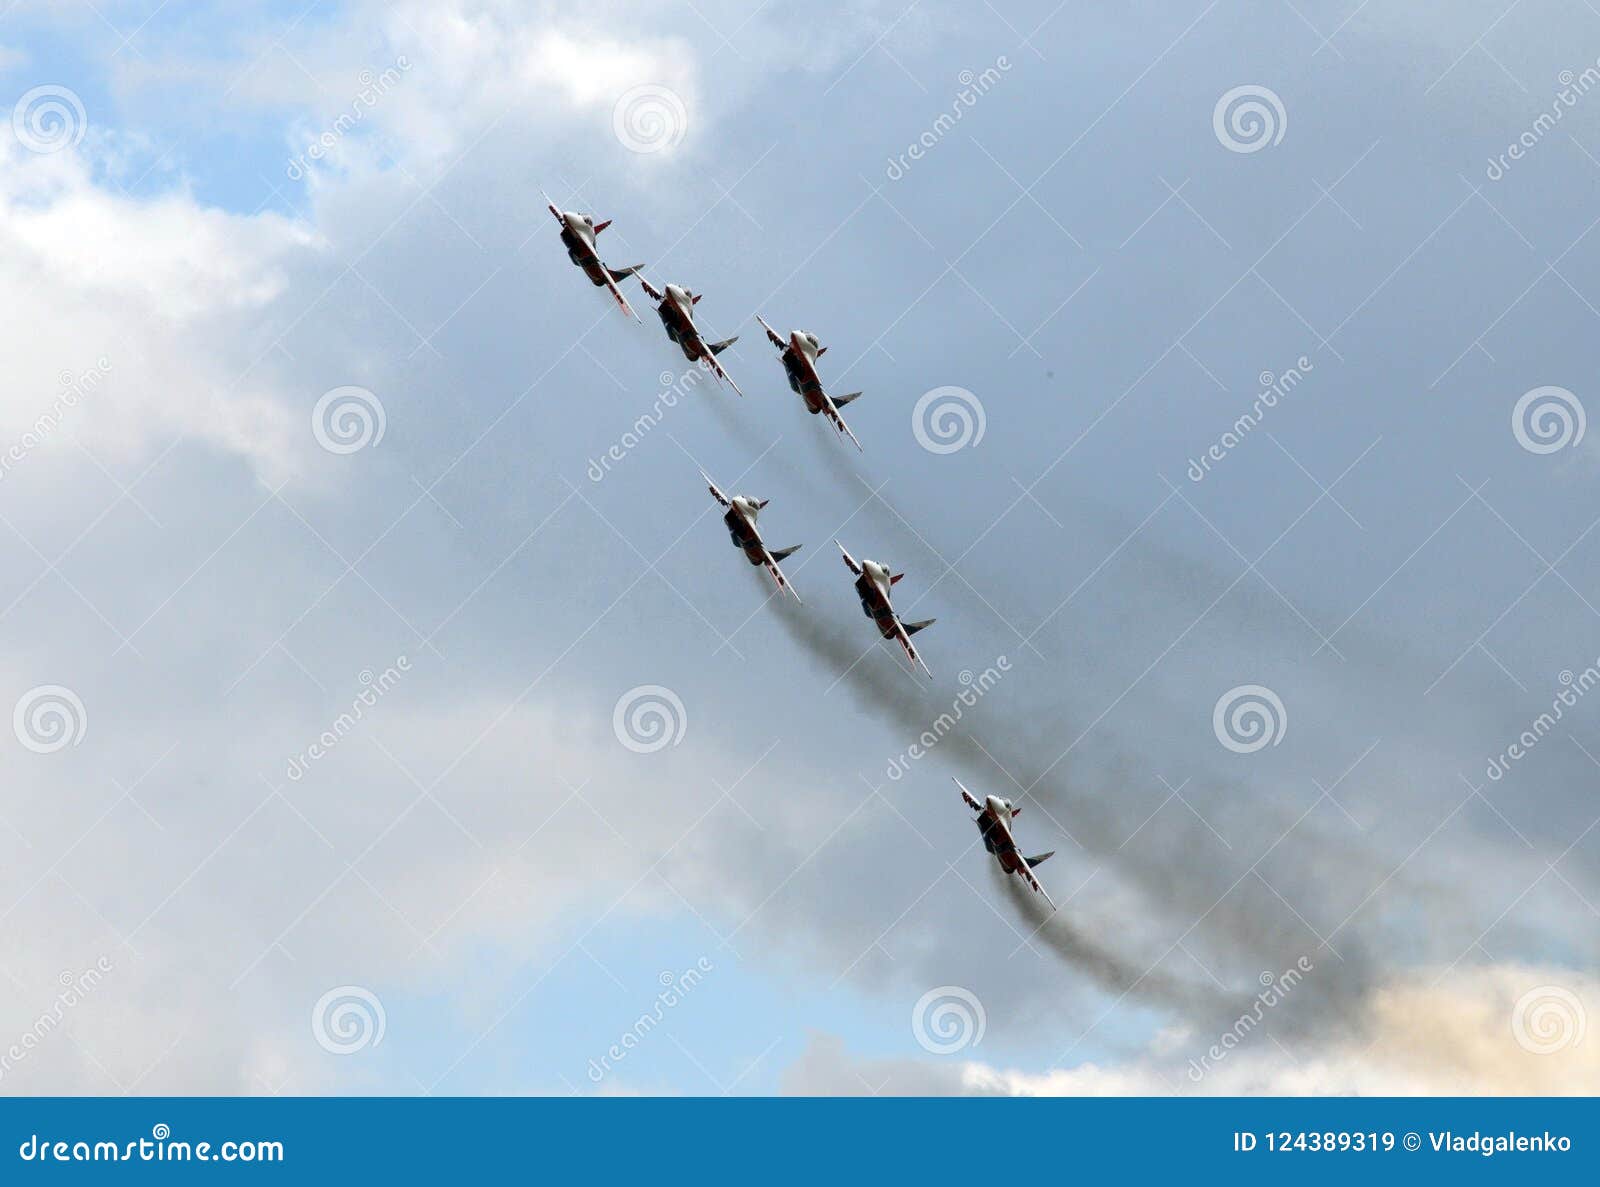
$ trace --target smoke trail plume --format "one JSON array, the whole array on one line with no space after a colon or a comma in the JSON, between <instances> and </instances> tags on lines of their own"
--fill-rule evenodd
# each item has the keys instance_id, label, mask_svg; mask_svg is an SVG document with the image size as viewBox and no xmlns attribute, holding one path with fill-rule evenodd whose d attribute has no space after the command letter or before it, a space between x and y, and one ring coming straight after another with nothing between
<instances>
[{"instance_id":1,"label":"smoke trail plume","mask_svg":"<svg viewBox=\"0 0 1600 1187\"><path fill-rule=\"evenodd\" d=\"M1195 859L1216 845L1200 822L1181 810L1152 825L1116 790L1135 775L1136 761L1120 756L1093 786L1059 759L1065 731L1048 699L1022 698L1020 702L1048 725L1038 734L1014 724L1019 715L993 709L988 699L966 710L937 743L937 760L986 785L1015 780L1048 817L1059 822L1093 859L1134 890L1150 923L1167 925L1166 943L1147 935L1156 952L1171 956L1170 927L1204 914L1183 933L1190 950L1203 954L1206 976L1244 987L1260 972L1292 963L1300 953L1317 953L1319 974L1301 1000L1320 999L1322 1027L1354 1015L1374 979L1359 938L1342 935L1334 957L1284 907L1276 890L1228 866ZM822 670L839 677L856 704L909 735L921 735L940 711L938 703L886 664L860 658L871 632L843 633L803 607L777 602L774 607L785 631ZM1193 1016L1222 1016L1233 993L1203 993L1087 939L1078 927L1063 919L1051 925L1045 938L1054 952L1105 988L1129 989ZM1302 875L1289 891L1306 896L1352 857L1304 825ZM1116 923L1125 943L1139 937L1138 920ZM1127 846L1128 837L1143 826L1154 844ZM1254 806L1272 821L1283 814L1269 805Z\"/></svg>"},{"instance_id":2,"label":"smoke trail plume","mask_svg":"<svg viewBox=\"0 0 1600 1187\"><path fill-rule=\"evenodd\" d=\"M1094 939L1073 923L1066 909L1051 912L1047 903L1015 875L1008 875L993 863L991 871L1029 929L1029 943L1042 943L1109 992L1148 999L1175 1006L1221 1009L1223 996L1199 985L1172 978L1128 960Z\"/></svg>"}]
</instances>

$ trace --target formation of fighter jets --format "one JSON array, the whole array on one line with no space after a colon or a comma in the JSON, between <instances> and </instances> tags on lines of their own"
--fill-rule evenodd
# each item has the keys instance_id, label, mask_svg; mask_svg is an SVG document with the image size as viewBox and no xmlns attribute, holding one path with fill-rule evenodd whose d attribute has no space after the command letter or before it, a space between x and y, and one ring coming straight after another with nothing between
<instances>
[{"instance_id":1,"label":"formation of fighter jets","mask_svg":"<svg viewBox=\"0 0 1600 1187\"><path fill-rule=\"evenodd\" d=\"M560 238L571 262L597 287L605 287L623 312L641 321L619 287L619 282L634 276L653 303L666 333L691 363L698 363L742 397L743 393L718 358L739 336L708 343L695 321L694 309L704 296L674 283L659 289L639 274L643 264L613 270L598 255L597 240L612 220L596 222L592 215L560 210L546 195L546 205L560 228ZM756 319L779 354L790 387L812 415L821 415L861 451L862 446L839 412L863 393L859 391L833 397L825 390L817 365L825 350L815 334L795 329L784 339L757 313ZM854 588L864 614L872 620L881 638L897 642L913 672L919 667L931 680L932 674L911 638L936 622L933 618L905 623L892 603L892 587L906 575L867 557L858 561L835 539L846 567L855 576ZM764 566L780 594L786 592L801 601L778 563L800 549L801 544L773 551L764 543L757 517L770 500L724 493L702 469L700 474L714 500L726 510L723 520L732 542L753 566ZM1013 837L1012 822L1022 809L994 795L981 802L957 779L964 802L978 814L976 822L985 847L1005 874L1017 874L1055 910L1055 905L1032 871L1054 853L1024 858Z\"/></svg>"}]
</instances>

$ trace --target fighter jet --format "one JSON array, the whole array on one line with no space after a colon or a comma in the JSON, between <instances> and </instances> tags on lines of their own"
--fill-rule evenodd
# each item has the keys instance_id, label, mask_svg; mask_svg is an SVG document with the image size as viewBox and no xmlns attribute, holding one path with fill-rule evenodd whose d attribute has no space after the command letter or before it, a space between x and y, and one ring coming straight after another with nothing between
<instances>
[{"instance_id":1,"label":"fighter jet","mask_svg":"<svg viewBox=\"0 0 1600 1187\"><path fill-rule=\"evenodd\" d=\"M861 450L861 444L845 423L838 410L863 394L858 391L834 398L829 396L823 388L817 369L817 361L828 348L820 345L816 334L798 330L792 331L787 340L783 339L757 313L756 317L772 344L779 349L791 389L802 398L809 412L823 415Z\"/></svg>"},{"instance_id":2,"label":"fighter jet","mask_svg":"<svg viewBox=\"0 0 1600 1187\"><path fill-rule=\"evenodd\" d=\"M724 521L734 545L743 551L750 564L765 566L780 590L788 590L799 603L800 596L794 591L777 563L798 551L801 544L771 552L764 544L757 526L758 512L770 502L766 499L754 499L741 495L727 497L702 469L701 474L713 498L727 510Z\"/></svg>"},{"instance_id":3,"label":"fighter jet","mask_svg":"<svg viewBox=\"0 0 1600 1187\"><path fill-rule=\"evenodd\" d=\"M656 289L641 276L640 281L645 291L657 304L657 312L670 339L679 345L688 360L704 362L719 379L724 380L742 397L742 392L723 368L716 356L737 341L737 335L719 342L707 344L693 321L693 306L699 302L703 294L694 294L678 285L668 284L664 293Z\"/></svg>"},{"instance_id":4,"label":"fighter jet","mask_svg":"<svg viewBox=\"0 0 1600 1187\"><path fill-rule=\"evenodd\" d=\"M980 814L976 821L986 850L995 856L1003 872L1019 874L1037 892L1043 895L1053 911L1057 908L1034 874L1032 869L1054 855L1054 851L1031 857L1023 857L1015 842L1010 823L1023 810L1000 797L990 795L981 804L959 780L954 779L967 806Z\"/></svg>"},{"instance_id":5,"label":"fighter jet","mask_svg":"<svg viewBox=\"0 0 1600 1187\"><path fill-rule=\"evenodd\" d=\"M612 223L609 219L596 223L591 215L560 211L546 196L547 207L561 228L560 237L572 263L580 268L595 286L605 286L625 313L641 321L629 304L618 286L617 282L635 274L644 265L637 265L622 269L609 269L597 255L596 238Z\"/></svg>"},{"instance_id":6,"label":"fighter jet","mask_svg":"<svg viewBox=\"0 0 1600 1187\"><path fill-rule=\"evenodd\" d=\"M904 624L892 607L890 587L903 577L905 573L891 574L889 568L869 559L864 559L858 563L836 539L845 564L856 575L855 588L864 614L873 619L882 638L898 640L912 664L921 666L931 680L932 675L911 641L911 636L934 623L934 619Z\"/></svg>"}]
</instances>

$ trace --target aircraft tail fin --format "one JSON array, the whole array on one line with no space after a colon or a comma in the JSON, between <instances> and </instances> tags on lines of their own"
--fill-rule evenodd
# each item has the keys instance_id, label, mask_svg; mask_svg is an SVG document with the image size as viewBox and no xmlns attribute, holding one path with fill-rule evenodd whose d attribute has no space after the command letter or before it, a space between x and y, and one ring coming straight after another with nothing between
<instances>
[{"instance_id":1,"label":"aircraft tail fin","mask_svg":"<svg viewBox=\"0 0 1600 1187\"><path fill-rule=\"evenodd\" d=\"M841 408L853 401L863 394L861 391L855 392L833 398L833 402L836 407Z\"/></svg>"},{"instance_id":2,"label":"aircraft tail fin","mask_svg":"<svg viewBox=\"0 0 1600 1187\"><path fill-rule=\"evenodd\" d=\"M607 271L614 281L620 281L630 277L637 273L643 266L642 264L619 269L607 268Z\"/></svg>"},{"instance_id":3,"label":"aircraft tail fin","mask_svg":"<svg viewBox=\"0 0 1600 1187\"><path fill-rule=\"evenodd\" d=\"M796 545L790 547L774 551L771 555L775 561L781 561L798 551L804 545Z\"/></svg>"},{"instance_id":4,"label":"aircraft tail fin","mask_svg":"<svg viewBox=\"0 0 1600 1187\"><path fill-rule=\"evenodd\" d=\"M734 336L719 342L710 344L707 349L709 349L713 355L718 355L732 345L738 340L738 335Z\"/></svg>"},{"instance_id":5,"label":"aircraft tail fin","mask_svg":"<svg viewBox=\"0 0 1600 1187\"><path fill-rule=\"evenodd\" d=\"M1036 867L1055 855L1055 851L1050 851L1043 854L1031 857L1027 857L1024 859L1027 865L1030 869Z\"/></svg>"},{"instance_id":6,"label":"aircraft tail fin","mask_svg":"<svg viewBox=\"0 0 1600 1187\"><path fill-rule=\"evenodd\" d=\"M936 619L921 620L923 621L904 624L906 632L908 636L913 635L934 624Z\"/></svg>"}]
</instances>

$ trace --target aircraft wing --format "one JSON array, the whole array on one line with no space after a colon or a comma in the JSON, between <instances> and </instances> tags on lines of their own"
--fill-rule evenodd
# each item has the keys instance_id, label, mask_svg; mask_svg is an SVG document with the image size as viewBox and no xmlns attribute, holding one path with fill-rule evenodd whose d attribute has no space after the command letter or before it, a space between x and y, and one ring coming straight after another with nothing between
<instances>
[{"instance_id":1,"label":"aircraft wing","mask_svg":"<svg viewBox=\"0 0 1600 1187\"><path fill-rule=\"evenodd\" d=\"M1031 868L1027 865L1026 860L1021 860L1018 865L1017 872L1031 887L1034 891L1042 895L1049 904L1052 911L1058 910L1056 905L1044 889Z\"/></svg>"},{"instance_id":2,"label":"aircraft wing","mask_svg":"<svg viewBox=\"0 0 1600 1187\"><path fill-rule=\"evenodd\" d=\"M642 275L638 277L644 290L652 300L659 302L663 299L664 293L654 288Z\"/></svg>"},{"instance_id":3,"label":"aircraft wing","mask_svg":"<svg viewBox=\"0 0 1600 1187\"><path fill-rule=\"evenodd\" d=\"M864 452L860 442L846 424L830 397L828 403L828 414L837 429L845 435L857 446L858 450Z\"/></svg>"},{"instance_id":4,"label":"aircraft wing","mask_svg":"<svg viewBox=\"0 0 1600 1187\"><path fill-rule=\"evenodd\" d=\"M727 382L739 396L743 396L742 391L727 372L715 355L707 349L704 357L710 368L718 378Z\"/></svg>"},{"instance_id":5,"label":"aircraft wing","mask_svg":"<svg viewBox=\"0 0 1600 1187\"><path fill-rule=\"evenodd\" d=\"M563 221L560 212L551 200L548 194L541 189L541 193L546 202L547 208L559 224Z\"/></svg>"},{"instance_id":6,"label":"aircraft wing","mask_svg":"<svg viewBox=\"0 0 1600 1187\"><path fill-rule=\"evenodd\" d=\"M730 500L716 485L702 469L701 471L702 477L705 481L712 496L719 504L725 507L730 506Z\"/></svg>"},{"instance_id":7,"label":"aircraft wing","mask_svg":"<svg viewBox=\"0 0 1600 1187\"><path fill-rule=\"evenodd\" d=\"M959 779L952 777L953 781L960 790L963 799L967 806L975 811L983 812L983 807Z\"/></svg>"},{"instance_id":8,"label":"aircraft wing","mask_svg":"<svg viewBox=\"0 0 1600 1187\"><path fill-rule=\"evenodd\" d=\"M902 623L896 619L897 637L909 660L916 666L920 666L927 676L932 679L932 674L912 643L909 634Z\"/></svg>"},{"instance_id":9,"label":"aircraft wing","mask_svg":"<svg viewBox=\"0 0 1600 1187\"><path fill-rule=\"evenodd\" d=\"M616 281L602 263L600 267L601 273L605 278L605 283L611 294L624 312L633 317L637 321L643 322L629 304ZM649 284L645 285L648 292Z\"/></svg>"},{"instance_id":10,"label":"aircraft wing","mask_svg":"<svg viewBox=\"0 0 1600 1187\"><path fill-rule=\"evenodd\" d=\"M770 551L763 548L766 567L780 590L786 590L793 595L799 604L801 599L779 567L777 560L773 557Z\"/></svg>"},{"instance_id":11,"label":"aircraft wing","mask_svg":"<svg viewBox=\"0 0 1600 1187\"><path fill-rule=\"evenodd\" d=\"M861 566L836 539L835 542L839 548L843 557L844 562L849 570L858 576L862 573Z\"/></svg>"},{"instance_id":12,"label":"aircraft wing","mask_svg":"<svg viewBox=\"0 0 1600 1187\"><path fill-rule=\"evenodd\" d=\"M758 313L755 318L764 330L771 343L780 350L786 349L787 343L761 318Z\"/></svg>"}]
</instances>

